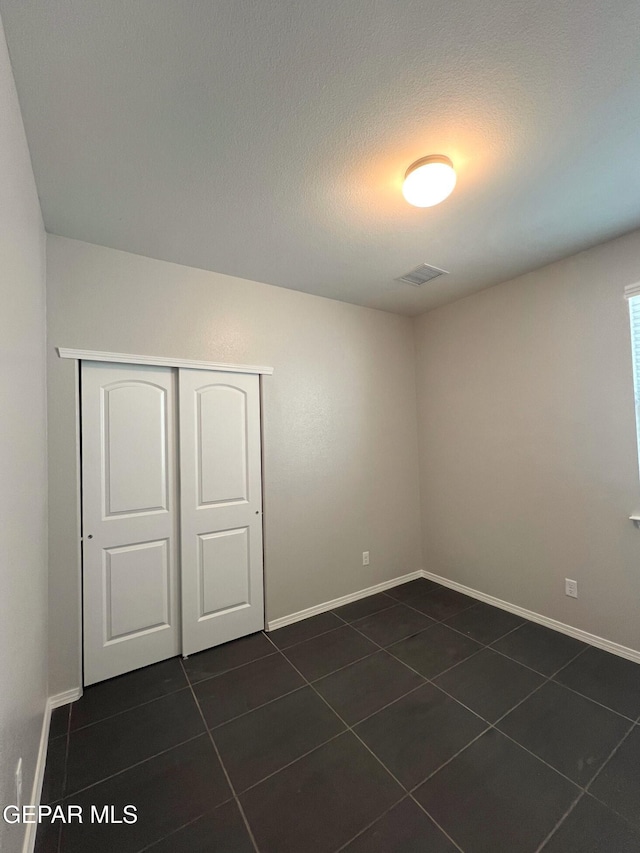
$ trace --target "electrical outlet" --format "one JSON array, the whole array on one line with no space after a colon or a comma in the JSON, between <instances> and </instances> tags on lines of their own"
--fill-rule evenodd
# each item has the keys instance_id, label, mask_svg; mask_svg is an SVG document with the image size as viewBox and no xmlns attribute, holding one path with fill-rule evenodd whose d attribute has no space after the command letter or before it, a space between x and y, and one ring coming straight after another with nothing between
<instances>
[{"instance_id":1,"label":"electrical outlet","mask_svg":"<svg viewBox=\"0 0 640 853\"><path fill-rule=\"evenodd\" d=\"M576 580L565 578L565 594L570 597L578 598L578 585Z\"/></svg>"},{"instance_id":2,"label":"electrical outlet","mask_svg":"<svg viewBox=\"0 0 640 853\"><path fill-rule=\"evenodd\" d=\"M362 565L367 567L370 563L370 558L369 551L364 551L362 555Z\"/></svg>"},{"instance_id":3,"label":"electrical outlet","mask_svg":"<svg viewBox=\"0 0 640 853\"><path fill-rule=\"evenodd\" d=\"M22 805L22 758L19 758L16 769L15 773L16 795L15 804L19 810Z\"/></svg>"}]
</instances>

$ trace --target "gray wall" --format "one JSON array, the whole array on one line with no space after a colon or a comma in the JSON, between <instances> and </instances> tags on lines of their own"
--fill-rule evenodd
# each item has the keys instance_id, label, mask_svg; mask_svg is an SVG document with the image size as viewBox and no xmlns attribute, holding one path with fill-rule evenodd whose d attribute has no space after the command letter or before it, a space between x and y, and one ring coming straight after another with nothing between
<instances>
[{"instance_id":1,"label":"gray wall","mask_svg":"<svg viewBox=\"0 0 640 853\"><path fill-rule=\"evenodd\" d=\"M79 590L75 429L74 362L57 358L55 346L274 366L274 376L264 378L265 549L267 617L271 620L421 568L415 391L415 354L411 319L57 237L48 237L48 322L51 612L51 680L53 693L79 685ZM363 550L371 552L371 566L361 567Z\"/></svg>"},{"instance_id":2,"label":"gray wall","mask_svg":"<svg viewBox=\"0 0 640 853\"><path fill-rule=\"evenodd\" d=\"M45 323L45 237L35 185L3 31L0 23L0 305L0 537L0 804L16 803L14 773L19 756L23 758L23 801L30 802L47 692L46 429L44 347ZM23 826L10 826L0 819L0 847L7 853L22 850Z\"/></svg>"},{"instance_id":3,"label":"gray wall","mask_svg":"<svg viewBox=\"0 0 640 853\"><path fill-rule=\"evenodd\" d=\"M461 583L640 651L640 533L627 518L640 507L628 312L623 287L640 279L640 232L629 235L433 311L416 319L423 541L426 569ZM578 580L579 600L564 596L564 577Z\"/></svg>"}]
</instances>

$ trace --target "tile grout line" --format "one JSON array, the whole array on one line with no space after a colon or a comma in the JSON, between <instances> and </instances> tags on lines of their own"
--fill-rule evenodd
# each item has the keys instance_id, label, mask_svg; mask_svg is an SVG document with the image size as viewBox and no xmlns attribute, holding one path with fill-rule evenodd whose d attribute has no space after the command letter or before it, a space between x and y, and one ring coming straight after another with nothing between
<instances>
[{"instance_id":1,"label":"tile grout line","mask_svg":"<svg viewBox=\"0 0 640 853\"><path fill-rule=\"evenodd\" d=\"M282 649L281 653L287 661L306 682L290 690L238 714L228 719L214 725L207 724L208 730L213 732L250 714L304 689L312 684L316 684L352 666L378 654L381 651L387 651L383 649L376 650L368 654L334 670L316 679L312 682L305 678L289 660L286 656L286 649ZM420 684L408 690L398 698L402 698L427 683L428 679L418 673L414 670L411 670L423 680L423 684ZM393 699L380 708L355 723L354 725L360 723L397 700ZM202 682L197 682L195 686Z\"/></svg>"},{"instance_id":2,"label":"tile grout line","mask_svg":"<svg viewBox=\"0 0 640 853\"><path fill-rule=\"evenodd\" d=\"M578 785L555 768L550 765L545 761L505 733L497 729L497 724L532 695L543 687L557 675L561 671L587 650L582 649L568 661L564 663L550 675L546 676L538 671L519 662L499 651L491 648L488 644L479 643L451 626L447 625L443 620L439 622L432 620L433 624L428 626L415 634L409 634L408 636L397 641L399 643L408 638L414 636L432 628L434 624L442 624L449 628L458 634L477 643L479 648L465 659L454 664L433 678L437 678L473 657L477 655L482 649L487 648L516 663L523 666L544 679L542 683L520 700L520 701L510 708L493 723L487 721L470 708L450 694L431 679L426 677L397 657L390 650L391 647L385 647L365 634L358 628L356 623L362 620L356 620L353 622L348 622L341 617L334 613L344 624L338 627L348 626L376 646L376 650L341 667L316 679L312 682L297 668L293 662L289 660L286 654L287 650L301 644L333 632L338 628L333 628L328 631L324 631L312 637L306 639L302 641L283 648L279 648L268 635L268 633L264 632L265 636L274 648L276 653L279 653L298 673L306 684L279 697L253 709L216 726L212 729L206 728L213 742L212 732L224 725L249 713L273 702L279 699L303 689L304 686L309 686L314 692L330 709L340 720L346 728L343 731L326 740L312 749L301 755L296 757L293 761L289 762L246 788L240 793L244 793L253 788L320 748L348 731L352 733L356 738L379 763L405 791L407 796L424 812L443 833L459 850L461 849L456 843L433 818L428 812L415 798L413 794L418 788L467 748L489 730L494 727L501 734L528 753L534 758L545 764L552 770L562 776L579 790L580 794L574 803L577 803L584 793L585 789ZM394 704L419 689L426 684L430 684L452 700L458 703L467 710L483 722L487 724L486 728L481 732L476 737L457 752L449 759L437 768L423 780L410 790L404 785L397 778L359 736L354 730L352 726L346 722L318 691L314 685L318 682L363 660L380 652L385 652L408 669L423 679L423 683L418 685L370 714L352 725L358 725L386 708ZM365 827L355 836L339 848L341 850L355 838L364 832L381 818L385 814L399 803L394 803L392 806L376 818L372 823ZM418 613L422 612L413 608L405 602L396 601L396 603L363 617L365 620L369 616L374 616L400 604L403 604ZM520 628L523 625L519 625L492 641L497 642ZM234 787L231 783L230 778L227 778L235 798L238 801L238 796ZM226 769L216 747L216 751L227 776ZM263 655L262 657L255 660L263 659L272 655ZM634 722L623 741L630 732L635 724ZM421 614L427 618L432 618L425 614ZM189 685L193 690L193 686L189 680ZM564 818L564 815L558 825L558 827ZM243 811L243 818L247 821ZM476 605L471 605L466 610ZM246 663L252 663L256 661L250 661ZM204 679L197 683L210 679ZM588 700L590 697L582 697ZM217 675L222 675L222 672ZM240 667L233 667L236 669ZM218 676L211 676L214 678ZM581 696L583 694L576 694ZM606 706L601 707L606 708Z\"/></svg>"},{"instance_id":3,"label":"tile grout line","mask_svg":"<svg viewBox=\"0 0 640 853\"><path fill-rule=\"evenodd\" d=\"M632 826L628 819L594 795L589 790L640 722L640 715L635 720L556 680L557 676L591 648L586 645L550 675L546 675L492 646L529 623L528 619L488 643L479 642L441 619L437 620L413 606L410 601L389 597L390 603L375 611L350 622L334 611L330 611L341 624L280 649L266 631L262 632L274 650L201 679L192 683L182 660L178 658L186 685L72 730L72 704L69 709L65 732L48 742L66 738L61 801L86 791L129 770L207 734L226 778L232 796L217 805L216 809L232 800L236 803L255 850L260 851L239 798L243 794L346 733L350 732L404 791L403 796L337 849L334 853L339 853L405 799L409 799L422 810L459 851L463 850L416 799L413 793L492 728L566 780L579 791L578 796L537 848L535 853L542 850L586 794L592 797ZM497 727L503 719L550 682L630 722L629 728L593 776L583 787ZM355 731L355 727L420 689L428 683L486 724L486 728L411 789L401 782ZM309 686L316 695L344 725L344 729L251 785L238 793L232 781L213 737L216 730L285 697L300 691ZM71 739L73 734L181 692L189 688L206 730L69 794L66 790ZM541 677L542 682L492 723L486 720L434 681L479 654L485 648ZM298 674L303 682L300 686L217 725L209 729L195 689L199 685L270 657L279 654ZM383 652L419 677L422 682L351 725L337 712L314 685L379 653ZM423 675L392 652L393 646L426 632L438 624L477 644L479 649L431 678ZM311 681L298 668L287 656L287 652L295 647L318 639L347 626L351 628L375 647L372 651ZM429 620L431 624L385 647L359 629L358 623L396 608L403 606ZM151 846L199 820L214 809L205 812L162 838L154 841ZM469 605L446 619L452 619L479 606L482 602L474 601ZM62 827L60 825L55 849L61 853L62 843ZM430 590L423 598L428 598L434 590Z\"/></svg>"},{"instance_id":4,"label":"tile grout line","mask_svg":"<svg viewBox=\"0 0 640 853\"><path fill-rule=\"evenodd\" d=\"M621 717L630 721L634 721L635 719L611 707L606 705L591 697L559 681L556 681L556 676L571 664L579 657L584 654L586 654L591 647L587 645L566 662L564 663L550 675L548 675L510 656L504 652L494 647L493 644L498 642L516 631L524 625L529 624L528 620L523 620L522 624L517 626L509 631L493 640L489 644L485 644L473 638L450 625L445 621L435 623L444 625L460 635L481 645L483 649L489 650L514 663L545 679L545 682L552 680L557 684L567 690L601 707L606 710L611 712ZM393 645L397 645L410 637L416 636L432 627L433 626L429 626L420 631L410 635L395 642L390 646L383 648L399 660L402 660L390 651ZM461 661L444 670L433 678L438 678L464 662L470 658L466 658ZM479 653L475 652L468 657L472 657ZM447 618L453 618L459 614L453 614L455 616ZM415 611L419 613L422 611ZM366 637L368 635L362 634ZM640 717L638 721L640 724Z\"/></svg>"},{"instance_id":5,"label":"tile grout line","mask_svg":"<svg viewBox=\"0 0 640 853\"><path fill-rule=\"evenodd\" d=\"M464 853L463 849L449 834L419 801L417 801L413 794L409 794L411 799L418 807L432 822L453 845L460 853Z\"/></svg>"},{"instance_id":6,"label":"tile grout line","mask_svg":"<svg viewBox=\"0 0 640 853\"><path fill-rule=\"evenodd\" d=\"M360 830L358 833L351 837L343 844L332 853L340 853L355 840L365 833L369 829L379 820L387 815L395 808L410 797L406 794L402 799L392 805L388 808L372 821Z\"/></svg>"},{"instance_id":7,"label":"tile grout line","mask_svg":"<svg viewBox=\"0 0 640 853\"><path fill-rule=\"evenodd\" d=\"M286 769L302 759L310 755L343 735L347 732L346 728L331 736L280 767L272 771L265 776L254 782L250 785L240 790L238 796L243 795L257 787L259 785L275 776L281 771Z\"/></svg>"},{"instance_id":8,"label":"tile grout line","mask_svg":"<svg viewBox=\"0 0 640 853\"><path fill-rule=\"evenodd\" d=\"M308 681L302 672L294 664L288 661L296 670L302 678L304 678L307 684L322 701L338 718L342 722L346 729L354 735L358 740L375 758L381 765L403 789L407 793L407 789L386 766L370 749L362 740L348 723L344 719L316 689L313 682ZM419 684L419 687L424 686ZM356 663L357 661L352 662Z\"/></svg>"},{"instance_id":9,"label":"tile grout line","mask_svg":"<svg viewBox=\"0 0 640 853\"><path fill-rule=\"evenodd\" d=\"M461 853L465 853L462 849L448 834L440 825L426 810L421 804L417 802L411 794L408 794L399 801L388 808L366 826L361 829L357 834L353 836L332 853L340 853L346 849L350 844L365 833L395 808L407 800L411 800L432 822L453 845Z\"/></svg>"},{"instance_id":10,"label":"tile grout line","mask_svg":"<svg viewBox=\"0 0 640 853\"><path fill-rule=\"evenodd\" d=\"M583 786L580 795L560 819L551 831L536 850L535 853L541 853L548 842L555 834L584 796L590 796L627 822L628 823L627 819L611 806L601 800L590 792L590 787L621 747L636 726L636 722L634 722L620 740L607 757L601 766L587 784Z\"/></svg>"},{"instance_id":11,"label":"tile grout line","mask_svg":"<svg viewBox=\"0 0 640 853\"><path fill-rule=\"evenodd\" d=\"M570 660L557 669L552 675L546 677L543 682L493 723L488 725L510 740L516 745L544 764L564 778L579 790L579 794L551 831L536 849L535 853L539 853L584 796L588 794L597 800L617 814L620 814L609 805L600 800L589 791L590 787L631 733L640 720L632 721L631 725L618 743L604 761L603 763L586 785L581 785L560 771L555 767L534 753L525 746L505 732L497 728L498 723L524 702L550 682L562 687L565 686L553 681L555 676L584 653L587 649L582 649ZM426 779L413 789L412 793L425 782L437 773L441 768L439 768ZM472 741L460 750L456 755L458 755L471 745ZM572 691L577 695L589 701L593 701L579 693ZM600 706L607 710L616 714L616 712L606 706ZM479 739L482 735L486 733L487 729L473 740ZM440 688L447 695L451 695L441 688ZM618 715L625 719L629 719L622 715ZM623 814L619 816L626 820ZM452 695L450 698L455 699ZM451 760L457 756L453 756Z\"/></svg>"},{"instance_id":12,"label":"tile grout line","mask_svg":"<svg viewBox=\"0 0 640 853\"><path fill-rule=\"evenodd\" d=\"M445 625L463 636L467 636L467 635L455 628L446 624L446 619L451 619L458 615L471 609L481 602L475 601L471 604L464 607L443 619L439 619L427 613L412 605L413 598L402 602L406 606L415 612L419 613L433 620L433 623ZM415 598L420 598L427 597L429 596L415 596Z\"/></svg>"},{"instance_id":13,"label":"tile grout line","mask_svg":"<svg viewBox=\"0 0 640 853\"><path fill-rule=\"evenodd\" d=\"M604 769L629 737L636 726L633 722L617 744L612 750L603 763L585 787L585 792L589 793L592 796L599 800L600 799L591 793L590 788ZM605 802L604 805L608 805ZM611 808L613 807L609 806L607 807Z\"/></svg>"},{"instance_id":14,"label":"tile grout line","mask_svg":"<svg viewBox=\"0 0 640 853\"><path fill-rule=\"evenodd\" d=\"M489 643L484 643L459 630L459 629L454 626L449 624L448 620L453 619L462 613L467 612L480 604L485 603L486 602L476 601L474 605L466 607L443 620L437 620L434 617L424 613L410 604L410 600L401 602L416 612L428 617L436 624L443 625L456 633L479 644L484 648L488 649L516 663L545 678L550 678L555 677L558 673L591 647L585 644L585 648L581 649L575 656L556 670L552 676L547 676L543 673L524 663L510 656L493 645L499 642L518 630L524 626L531 624L536 624L522 617L515 617L521 619L520 624L502 634L494 639ZM430 625L418 632L408 636L414 636L427 630L433 626ZM585 695L573 690L580 695ZM492 608L492 605L486 605ZM400 640L396 642L403 642ZM603 705L602 707L609 707Z\"/></svg>"},{"instance_id":15,"label":"tile grout line","mask_svg":"<svg viewBox=\"0 0 640 853\"><path fill-rule=\"evenodd\" d=\"M561 687L575 695L587 700L605 710L631 723L635 723L634 719L623 713L594 699L567 685L560 681L555 681L555 675L548 680L553 680L553 683Z\"/></svg>"},{"instance_id":16,"label":"tile grout line","mask_svg":"<svg viewBox=\"0 0 640 853\"><path fill-rule=\"evenodd\" d=\"M279 700L292 695L302 690L308 685L302 684L293 689L286 692L276 697L238 714L228 719L214 725L207 724L208 731L215 731L227 725L247 716L255 711L259 710L268 706Z\"/></svg>"},{"instance_id":17,"label":"tile grout line","mask_svg":"<svg viewBox=\"0 0 640 853\"><path fill-rule=\"evenodd\" d=\"M117 771L99 779L84 787L73 791L63 797L60 802L65 799L82 793L104 782L108 781L148 762L175 749L187 744L208 733L204 731L185 740L181 741L142 759Z\"/></svg>"},{"instance_id":18,"label":"tile grout line","mask_svg":"<svg viewBox=\"0 0 640 853\"><path fill-rule=\"evenodd\" d=\"M347 727L288 762L240 791L240 794L243 794L275 775L282 770L292 765L302 758L307 756L323 746L344 734L351 728L347 722L342 719L333 707L329 705L331 710ZM380 711L390 706L396 702L425 686L425 682L411 689L398 698L391 701L377 710L353 724L354 726L359 725L369 719ZM313 686L310 684L306 684L299 688L301 690ZM324 703L329 704L322 696ZM315 690L316 695L320 695ZM274 702L279 700L275 699Z\"/></svg>"},{"instance_id":19,"label":"tile grout line","mask_svg":"<svg viewBox=\"0 0 640 853\"><path fill-rule=\"evenodd\" d=\"M275 652L268 652L270 653L253 658L242 663L222 670L199 679L192 681L183 663L184 659L180 656L177 656L177 659L180 663L187 680L188 686L195 685L217 678L228 673L239 669L250 664L255 663L268 657L272 657ZM266 632L261 631L255 633L264 633L266 637Z\"/></svg>"},{"instance_id":20,"label":"tile grout line","mask_svg":"<svg viewBox=\"0 0 640 853\"><path fill-rule=\"evenodd\" d=\"M390 603L384 605L380 608L362 616L357 617L353 621L357 621L361 619L364 619L390 609L398 604L399 602L389 596L386 597L389 598ZM332 613L340 618L347 624L351 624L351 622L335 611L341 608L336 608L336 610L326 611ZM349 604L341 606L346 607L352 606ZM361 599L361 601L367 601L366 597L365 599ZM353 604L357 604L357 601L350 603ZM385 595L385 593L378 593L381 595Z\"/></svg>"},{"instance_id":21,"label":"tile grout line","mask_svg":"<svg viewBox=\"0 0 640 853\"><path fill-rule=\"evenodd\" d=\"M229 803L234 799L231 796L228 800L209 810L176 828L166 835L159 839L152 841L151 843L140 849L135 851L135 853L145 853L161 842L163 842L172 837L186 828L193 825L206 816L213 814L217 809Z\"/></svg>"},{"instance_id":22,"label":"tile grout line","mask_svg":"<svg viewBox=\"0 0 640 853\"><path fill-rule=\"evenodd\" d=\"M483 643L479 643L480 648L463 660L453 665L433 678L438 678L446 672L463 663L478 654L483 648L488 649L515 663L524 667L539 676L543 678L542 682L525 696L520 701L510 708L493 723L488 723L487 727L475 738L467 744L446 762L435 770L426 779L422 781L408 792L411 798L428 816L432 820L434 819L423 806L417 801L413 795L414 791L430 778L438 772L451 761L492 728L511 741L517 746L527 752L535 759L549 767L553 772L557 773L575 787L579 794L548 836L543 840L542 844L537 848L536 853L541 850L543 846L555 832L587 792L588 788L595 780L633 730L636 725L640 723L640 716L636 720L631 722L631 726L618 744L586 786L581 786L535 754L504 732L496 727L501 721L535 693L551 682L570 691L583 698L625 719L629 719L625 715L621 715L613 709L596 701L561 683L555 681L556 676L563 670L568 667L578 658L588 650L588 647L582 648L573 656L552 672L551 674L547 675L526 665L495 648L491 644ZM425 678L425 683L431 684L454 701L458 702L463 707L485 722L484 718L477 714L437 684L431 678L427 678L400 659L390 650L394 644L389 647L384 647L360 630L357 625L357 622L362 620L355 620L355 622L344 624L350 624L350 626L364 637L377 646L379 651L384 651L423 678ZM496 643L528 623L525 619L522 623L491 641L492 643ZM449 624L444 620L432 620L434 624L440 624L444 625L460 635L468 639L473 639ZM408 601L398 601L397 604L402 604L428 618L432 618L416 608L412 607ZM430 625L421 630L397 641L399 643L411 636L415 636L430 629L434 625ZM348 728L363 745L368 748L349 725ZM387 707L405 697L401 696L389 703L383 707ZM387 772L390 772L384 763L378 759L379 762ZM356 838L367 830L370 827L366 827L359 832ZM476 605L471 605L458 613L461 613L470 609ZM338 850L342 850L347 844L351 843L352 838ZM368 826L372 826L382 816L380 816ZM452 618L459 614L455 614L447 618ZM458 845L451 839L450 839L455 845L459 849ZM379 711L375 711L371 716L375 715ZM393 774L391 774L395 780L399 782ZM432 821L438 826L437 821ZM417 686L414 690L420 689ZM448 837L448 833L443 833ZM369 615L374 616L376 613ZM354 665L357 661L352 662ZM368 618L366 616L361 619ZM352 665L348 663L346 666Z\"/></svg>"},{"instance_id":23,"label":"tile grout line","mask_svg":"<svg viewBox=\"0 0 640 853\"><path fill-rule=\"evenodd\" d=\"M435 769L408 790L408 793L413 797L418 789L459 756L463 752L471 746L488 732L493 727L488 723L486 727L445 761Z\"/></svg>"},{"instance_id":24,"label":"tile grout line","mask_svg":"<svg viewBox=\"0 0 640 853\"><path fill-rule=\"evenodd\" d=\"M479 735L464 746L449 759L437 768L409 791L411 797L415 791L429 779L433 777L437 773L445 766L462 752L474 743L478 739L491 729L494 729L532 756L534 758L540 761L552 770L560 775L572 784L584 792L586 789L567 776L534 753L522 744L517 741L502 730L497 728L497 724L501 721L520 705L541 689L548 683L561 671L572 663L586 651L586 649L580 649L570 660L564 663L550 675L546 676L534 670L530 670L544 679L540 684L513 706L511 707L493 723L488 721L475 711L466 705L454 696L449 693L432 679L423 675L416 670L412 670L418 673L417 674L426 679L426 681L451 699L459 704L483 722L487 724L487 727ZM466 658L439 673L433 678L438 678L458 666L476 656L484 649L491 647L483 645L479 650L474 652ZM406 666L410 666L394 655L393 656L394 658ZM504 655L502 655L513 662L520 663ZM513 631L517 630L521 626L517 626ZM401 697L393 702L398 701L404 697ZM628 731L623 741L629 733ZM430 814L429 817L433 820ZM397 642L403 642L401 640ZM384 650L389 651L389 649ZM609 758L607 758L608 763Z\"/></svg>"},{"instance_id":25,"label":"tile grout line","mask_svg":"<svg viewBox=\"0 0 640 853\"><path fill-rule=\"evenodd\" d=\"M228 785L240 813L250 839L256 853L260 853L254 834L251 828L242 805L239 799L235 788L212 735L208 728L204 714L190 682L191 693L209 738L224 774ZM182 661L181 660L181 665L186 676L187 674Z\"/></svg>"},{"instance_id":26,"label":"tile grout line","mask_svg":"<svg viewBox=\"0 0 640 853\"><path fill-rule=\"evenodd\" d=\"M351 733L403 790L428 816L433 822L454 845L462 853L461 849L457 844L431 816L420 804L416 802L412 794L407 788L362 739L358 734L341 716L315 688L312 682L307 682L317 695L338 718L345 725L347 730ZM397 801L392 805L396 805L404 799L404 796ZM377 822L382 815L378 815L373 823ZM302 672L298 671L301 677L305 678ZM420 688L425 685L419 685ZM295 665L291 664L296 669Z\"/></svg>"},{"instance_id":27,"label":"tile grout line","mask_svg":"<svg viewBox=\"0 0 640 853\"><path fill-rule=\"evenodd\" d=\"M189 682L187 678L187 683L182 687L178 688L167 693L144 701L132 706L100 718L73 729L69 729L69 737L77 732L83 731L93 726L123 715L142 707L147 706L166 698L170 696L174 696L178 693L188 690L189 686Z\"/></svg>"},{"instance_id":28,"label":"tile grout line","mask_svg":"<svg viewBox=\"0 0 640 853\"><path fill-rule=\"evenodd\" d=\"M302 640L297 641L281 648L274 643L272 644L281 651L285 651L286 650L302 644L311 640L314 640L322 636L325 636L349 624L343 620L339 617L337 617L341 619L341 623L331 628L321 632L313 635ZM277 633L277 631L282 629L276 629L275 632L264 631L265 636L266 636L272 633ZM292 623L295 624L300 624L298 623Z\"/></svg>"},{"instance_id":29,"label":"tile grout line","mask_svg":"<svg viewBox=\"0 0 640 853\"><path fill-rule=\"evenodd\" d=\"M579 794L564 813L551 830L545 837L533 853L541 853L542 850L555 834L560 827L574 810L586 794L584 789L581 789Z\"/></svg>"},{"instance_id":30,"label":"tile grout line","mask_svg":"<svg viewBox=\"0 0 640 853\"><path fill-rule=\"evenodd\" d=\"M272 772L272 773L243 790L242 793L255 787L262 782L270 778L333 740L338 738L347 731L351 732L356 738L372 755L378 762L406 792L406 794L429 818L439 829L454 845L458 850L462 850L457 844L420 803L414 798L414 793L417 789L449 763L488 731L493 728L523 750L531 755L534 759L538 760L563 777L579 791L579 795L573 803L571 807L563 816L554 829L551 834L557 829L584 794L587 789L579 785L573 780L566 776L551 765L533 753L517 741L497 728L497 724L531 696L555 678L555 676L584 653L587 649L581 649L569 660L564 663L550 675L545 675L534 669L511 658L507 655L492 648L487 644L478 643L480 648L462 661L455 664L439 673L433 678L438 678L445 673L475 656L484 648L489 649L514 662L524 667L544 679L541 683L502 715L493 723L488 722L478 714L455 697L450 694L431 679L426 677L397 657L390 651L390 647L381 646L379 643L360 631L356 624L359 620L355 620L355 623L349 623L343 620L345 626L351 627L362 636L377 647L376 651L350 662L339 668L311 682L286 656L286 651L301 643L296 643L282 649L278 648L265 631L265 635L276 651L282 655L298 673L306 683L322 701L323 701L345 726L345 730L337 734L298 757L292 761ZM423 679L423 683L417 686L401 696L396 698L361 720L358 720L354 725L358 725L386 708L392 705L419 689L426 684L430 684L452 700L458 703L475 716L487 724L486 728L467 744L459 750L449 759L437 768L423 780L409 790L397 778L359 736L353 729L327 701L318 691L315 687L315 683L328 677L336 672L340 671L380 652L385 652L411 671ZM398 804L397 802L376 818L338 849L341 850L378 821L384 815ZM460 635L477 643L477 641L463 633L448 625L444 621L438 622L432 620L434 624L444 624L452 630ZM314 640L331 632L337 629L330 629L330 631L324 631L314 637L307 638L302 643ZM408 638L424 632L434 626L430 625L421 631L411 634L397 641L399 643ZM504 637L513 632L519 629L523 625L519 625L492 641L497 642ZM631 727L616 748L615 752L630 733L635 725L633 721ZM598 772L593 778L589 784L593 781L612 756L609 756ZM391 608L384 608L370 615L372 616ZM570 691L590 701L589 697L584 697L576 691ZM278 699L275 699L261 705L270 704ZM302 688L301 687L284 695L288 695ZM605 709L611 711L607 706L601 706ZM246 714L242 714L232 719L235 719ZM546 837L543 843L547 841L550 836ZM220 724L216 728L225 724ZM403 604L406 602L397 602ZM230 720L226 722L231 722L234 720ZM419 613L422 611L415 611Z\"/></svg>"}]
</instances>

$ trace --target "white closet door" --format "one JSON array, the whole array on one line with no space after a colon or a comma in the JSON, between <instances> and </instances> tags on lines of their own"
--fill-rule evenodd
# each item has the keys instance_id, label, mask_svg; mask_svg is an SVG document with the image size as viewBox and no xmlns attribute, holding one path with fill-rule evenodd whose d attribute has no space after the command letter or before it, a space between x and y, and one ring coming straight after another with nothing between
<instances>
[{"instance_id":1,"label":"white closet door","mask_svg":"<svg viewBox=\"0 0 640 853\"><path fill-rule=\"evenodd\" d=\"M177 655L180 651L178 581L176 568L175 411L175 371L169 368L82 362L83 544L84 681L86 685Z\"/></svg>"},{"instance_id":2,"label":"white closet door","mask_svg":"<svg viewBox=\"0 0 640 853\"><path fill-rule=\"evenodd\" d=\"M262 629L264 624L259 376L211 371L179 369L182 617L183 654L187 655Z\"/></svg>"}]
</instances>

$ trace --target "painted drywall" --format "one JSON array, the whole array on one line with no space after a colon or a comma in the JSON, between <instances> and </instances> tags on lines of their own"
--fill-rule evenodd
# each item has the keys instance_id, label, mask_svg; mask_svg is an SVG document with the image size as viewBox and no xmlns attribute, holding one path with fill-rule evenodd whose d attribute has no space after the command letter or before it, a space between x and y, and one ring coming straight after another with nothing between
<instances>
[{"instance_id":1,"label":"painted drywall","mask_svg":"<svg viewBox=\"0 0 640 853\"><path fill-rule=\"evenodd\" d=\"M640 231L417 317L416 335L423 543L426 570L640 651L640 533L627 518L640 507L628 310L623 294L624 286L640 280ZM564 595L564 577L578 580L579 597L576 601Z\"/></svg>"},{"instance_id":2,"label":"painted drywall","mask_svg":"<svg viewBox=\"0 0 640 853\"><path fill-rule=\"evenodd\" d=\"M1 22L0 26L0 250L0 470L0 804L15 803L15 769L20 756L23 760L23 801L30 802L47 694L46 419L45 393L45 237L30 159ZM22 826L11 826L0 819L0 848L7 853L21 850L24 833Z\"/></svg>"},{"instance_id":3,"label":"painted drywall","mask_svg":"<svg viewBox=\"0 0 640 853\"><path fill-rule=\"evenodd\" d=\"M53 693L77 686L79 677L79 603L75 383L75 362L57 358L55 346L274 366L274 375L263 379L265 565L267 619L272 620L421 568L413 327L409 318L151 259L63 238L48 236L48 325L51 614L51 676ZM362 567L362 551L370 550L371 565Z\"/></svg>"},{"instance_id":4,"label":"painted drywall","mask_svg":"<svg viewBox=\"0 0 640 853\"><path fill-rule=\"evenodd\" d=\"M415 314L638 227L640 116L639 3L635 0L526 3L521 0L322 0L315 2L265 0L1 0L48 230L68 237L387 310ZM450 155L459 174L456 191L437 209L412 208L399 192L406 167L427 154ZM406 286L394 280L424 261L451 272L422 289Z\"/></svg>"}]
</instances>

